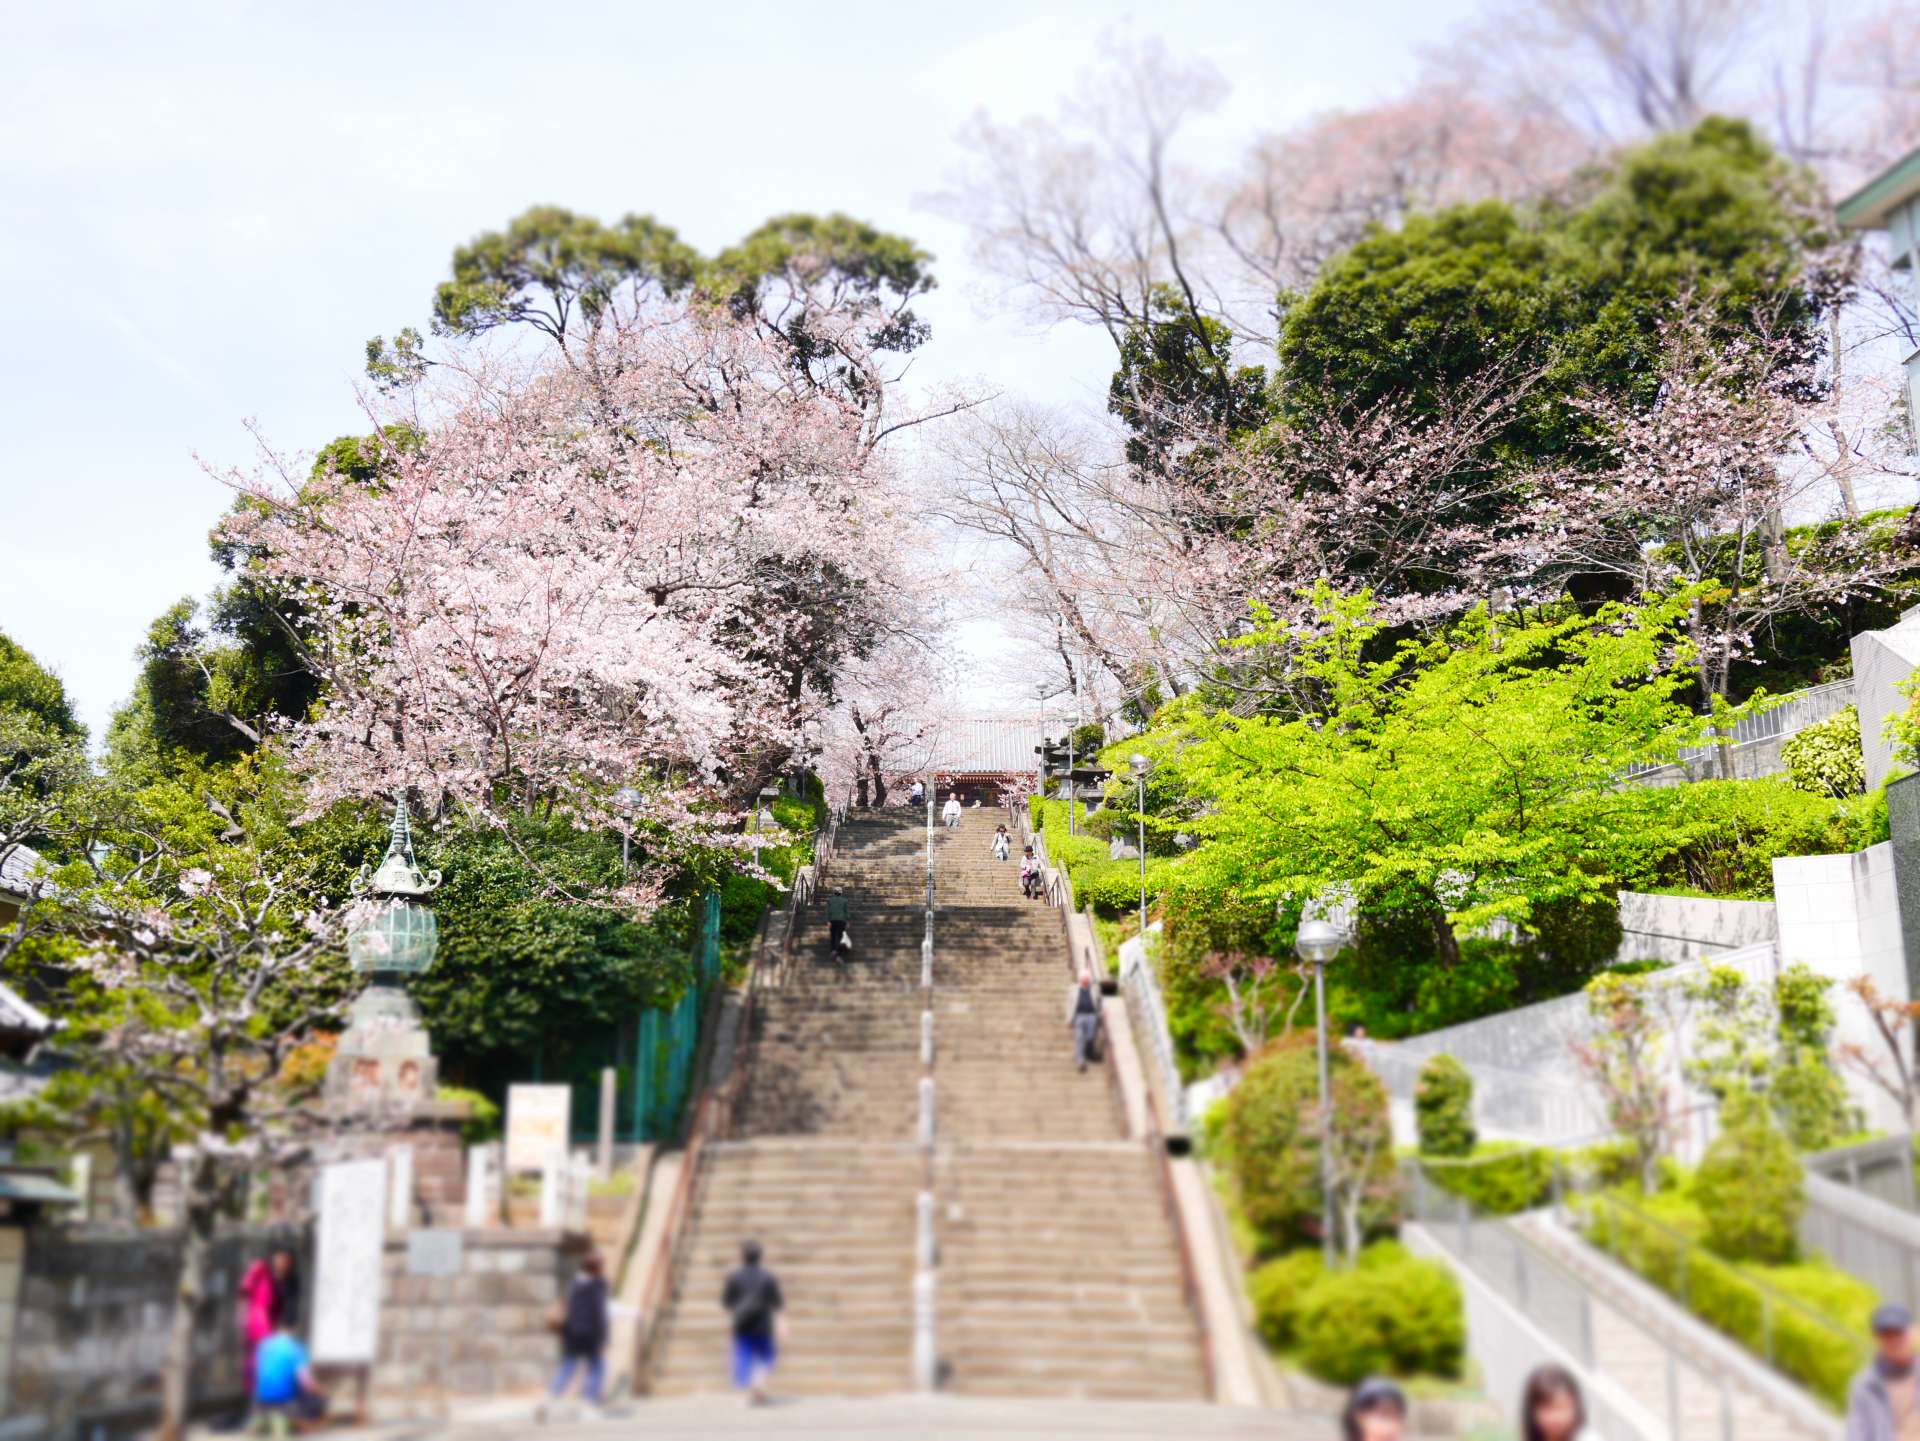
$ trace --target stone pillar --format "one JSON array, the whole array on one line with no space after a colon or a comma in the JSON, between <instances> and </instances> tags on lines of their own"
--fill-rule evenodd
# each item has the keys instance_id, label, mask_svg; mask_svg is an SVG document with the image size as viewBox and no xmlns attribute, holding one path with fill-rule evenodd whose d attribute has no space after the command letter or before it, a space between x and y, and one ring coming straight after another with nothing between
<instances>
[{"instance_id":1,"label":"stone pillar","mask_svg":"<svg viewBox=\"0 0 1920 1441\"><path fill-rule=\"evenodd\" d=\"M617 1101L617 1076L614 1068L608 1067L602 1069L600 1081L597 1165L601 1177L611 1177L613 1168L614 1126Z\"/></svg>"},{"instance_id":2,"label":"stone pillar","mask_svg":"<svg viewBox=\"0 0 1920 1441\"><path fill-rule=\"evenodd\" d=\"M498 1218L498 1203L495 1192L498 1173L497 1147L491 1142L467 1147L466 1185L464 1223L469 1228L481 1228L496 1225Z\"/></svg>"},{"instance_id":3,"label":"stone pillar","mask_svg":"<svg viewBox=\"0 0 1920 1441\"><path fill-rule=\"evenodd\" d=\"M0 1416L11 1414L13 1409L11 1392L14 1363L14 1342L20 1295L25 1269L27 1231L22 1226L0 1222Z\"/></svg>"},{"instance_id":4,"label":"stone pillar","mask_svg":"<svg viewBox=\"0 0 1920 1441\"><path fill-rule=\"evenodd\" d=\"M542 1166L540 1178L539 1209L539 1226L544 1229L555 1229L561 1226L563 1212L562 1191L566 1161L564 1157L558 1158L550 1157Z\"/></svg>"},{"instance_id":5,"label":"stone pillar","mask_svg":"<svg viewBox=\"0 0 1920 1441\"><path fill-rule=\"evenodd\" d=\"M414 1216L414 1171L412 1146L400 1145L388 1149L388 1200L389 1206L388 1225L391 1230L404 1233L412 1228Z\"/></svg>"}]
</instances>

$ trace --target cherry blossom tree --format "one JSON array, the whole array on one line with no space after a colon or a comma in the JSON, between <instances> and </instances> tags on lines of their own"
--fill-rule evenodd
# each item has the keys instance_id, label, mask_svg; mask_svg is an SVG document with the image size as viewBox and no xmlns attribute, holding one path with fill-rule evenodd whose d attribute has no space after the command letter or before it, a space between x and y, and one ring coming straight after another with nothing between
<instances>
[{"instance_id":1,"label":"cherry blossom tree","mask_svg":"<svg viewBox=\"0 0 1920 1441\"><path fill-rule=\"evenodd\" d=\"M125 797L109 829L113 848L62 870L49 905L57 910L66 946L42 979L59 990L62 1051L76 1063L41 1098L58 1123L79 1130L102 1123L158 1123L178 1174L184 1232L163 1361L160 1437L179 1438L190 1420L193 1341L218 1224L238 1209L251 1183L267 1168L299 1159L325 1119L312 1109L313 1084L296 1079L288 1061L319 1029L337 1025L352 987L340 940L354 916L311 904L250 836L238 843L201 844L203 829L144 794ZM197 810L184 787L156 791Z\"/></svg>"},{"instance_id":2,"label":"cherry blossom tree","mask_svg":"<svg viewBox=\"0 0 1920 1441\"><path fill-rule=\"evenodd\" d=\"M1056 414L1013 405L977 414L943 442L954 489L943 511L953 523L1000 541L1016 558L1026 587L1013 593L1028 615L1029 631L1099 669L1121 694L1177 696L1199 679L1244 690L1255 701L1275 683L1270 650L1254 655L1235 642L1251 625L1250 599L1277 615L1305 618L1305 592L1321 579L1371 590L1393 624L1450 614L1510 583L1513 566L1526 562L1515 501L1526 477L1490 468L1482 453L1528 385L1528 376L1489 375L1417 415L1396 402L1312 416L1256 444L1234 443L1199 409L1162 411L1155 419L1181 463L1150 469L1126 464L1113 438Z\"/></svg>"},{"instance_id":3,"label":"cherry blossom tree","mask_svg":"<svg viewBox=\"0 0 1920 1441\"><path fill-rule=\"evenodd\" d=\"M1530 515L1528 544L1555 568L1613 575L1641 594L1696 586L1688 629L1695 650L1703 701L1724 711L1736 662L1749 651L1758 632L1775 619L1882 590L1911 570L1911 548L1897 536L1848 514L1843 500L1860 468L1878 468L1858 445L1885 428L1844 421L1842 407L1859 399L1822 386L1789 346L1768 336L1763 327L1729 341L1714 336L1700 316L1684 305L1665 328L1657 401L1645 410L1610 396L1589 398L1581 406L1598 428L1603 468L1544 477ZM1827 521L1788 541L1787 516Z\"/></svg>"},{"instance_id":4,"label":"cherry blossom tree","mask_svg":"<svg viewBox=\"0 0 1920 1441\"><path fill-rule=\"evenodd\" d=\"M416 442L384 449L373 484L331 471L313 480L281 457L231 479L246 499L222 535L253 558L250 578L297 602L302 653L325 687L323 703L289 737L315 811L343 798L415 792L431 811L494 816L503 805L556 807L588 825L628 824L615 793L636 786L656 853L724 840L736 806L794 754L803 724L829 706L841 670L917 617L913 578L897 557L894 476L880 449L885 389L857 317L811 316L808 345L840 356L843 383L823 386L780 337L705 306L664 304L593 332L590 362L543 360L530 366L475 350L458 352L376 414L379 436L398 424ZM644 908L656 895L662 871L637 867L630 900Z\"/></svg>"}]
</instances>

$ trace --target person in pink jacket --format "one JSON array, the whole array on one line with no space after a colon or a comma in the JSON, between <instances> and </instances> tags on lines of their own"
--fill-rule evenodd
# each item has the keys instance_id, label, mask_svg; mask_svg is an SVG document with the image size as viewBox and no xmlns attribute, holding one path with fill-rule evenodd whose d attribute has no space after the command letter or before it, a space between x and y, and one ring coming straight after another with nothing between
<instances>
[{"instance_id":1,"label":"person in pink jacket","mask_svg":"<svg viewBox=\"0 0 1920 1441\"><path fill-rule=\"evenodd\" d=\"M239 1322L245 1345L244 1371L247 1397L252 1398L255 1389L257 1352L261 1344L274 1330L277 1288L272 1266L268 1258L254 1260L244 1273L239 1286Z\"/></svg>"}]
</instances>

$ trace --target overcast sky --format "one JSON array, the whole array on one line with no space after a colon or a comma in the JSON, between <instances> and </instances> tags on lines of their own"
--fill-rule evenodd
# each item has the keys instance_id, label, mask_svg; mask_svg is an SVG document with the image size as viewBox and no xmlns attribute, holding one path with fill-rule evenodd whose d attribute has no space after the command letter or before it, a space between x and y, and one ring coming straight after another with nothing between
<instances>
[{"instance_id":1,"label":"overcast sky","mask_svg":"<svg viewBox=\"0 0 1920 1441\"><path fill-rule=\"evenodd\" d=\"M1110 370L1106 341L1083 331L1044 334L993 303L967 265L961 232L922 206L957 161L954 133L980 107L1002 120L1051 111L1108 28L1121 23L1216 64L1234 93L1208 133L1225 146L1327 109L1366 104L1411 80L1421 51L1473 7L1425 0L1193 0L1125 9L1085 3L587 4L27 4L14 1L0 55L0 265L8 280L8 343L0 363L0 626L64 678L96 736L133 683L132 649L159 610L216 582L204 538L228 496L198 465L247 461L249 417L280 447L305 451L360 425L353 399L367 337L423 320L453 246L539 202L605 216L648 211L709 252L783 210L841 210L913 236L936 254L940 289L923 309L935 333L917 368L926 378L975 377L1052 400L1097 403Z\"/></svg>"}]
</instances>

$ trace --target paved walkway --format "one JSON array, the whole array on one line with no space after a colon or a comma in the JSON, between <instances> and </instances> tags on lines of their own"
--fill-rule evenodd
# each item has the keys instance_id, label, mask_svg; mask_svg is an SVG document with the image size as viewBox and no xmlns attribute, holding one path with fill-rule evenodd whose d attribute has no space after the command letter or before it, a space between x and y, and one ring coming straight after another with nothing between
<instances>
[{"instance_id":1,"label":"paved walkway","mask_svg":"<svg viewBox=\"0 0 1920 1441\"><path fill-rule=\"evenodd\" d=\"M1308 1420L1282 1413L1183 1403L1096 1402L905 1396L854 1400L805 1399L750 1410L733 1398L686 1398L615 1405L603 1417L534 1423L528 1402L487 1407L453 1422L418 1422L322 1434L340 1441L515 1441L530 1437L577 1438L645 1437L647 1441L719 1441L735 1437L895 1437L921 1441L963 1441L976 1436L1015 1441L1064 1441L1098 1437L1179 1437L1183 1441L1334 1441L1334 1423Z\"/></svg>"}]
</instances>

